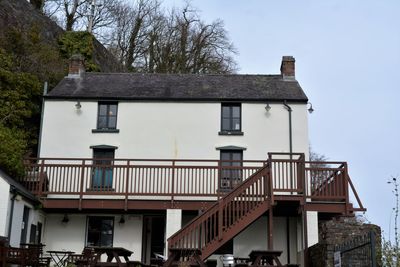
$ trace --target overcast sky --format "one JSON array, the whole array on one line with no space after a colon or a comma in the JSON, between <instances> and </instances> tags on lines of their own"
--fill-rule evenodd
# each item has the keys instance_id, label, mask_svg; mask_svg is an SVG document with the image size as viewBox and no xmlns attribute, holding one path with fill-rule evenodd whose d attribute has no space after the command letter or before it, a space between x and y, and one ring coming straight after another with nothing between
<instances>
[{"instance_id":1,"label":"overcast sky","mask_svg":"<svg viewBox=\"0 0 400 267\"><path fill-rule=\"evenodd\" d=\"M315 110L309 117L310 141L315 151L326 155L329 160L348 161L350 175L364 204L368 209L366 216L371 222L380 225L388 235L390 218L395 219L391 212L395 204L391 186L386 183L393 176L400 176L400 111L398 105L400 98L399 74L400 70L400 0L350 0L278 1L260 0L234 1L230 0L193 0L191 4L201 10L201 17L209 22L219 18L223 20L230 37L239 53L236 58L240 68L239 73L248 74L278 74L282 55L293 55L296 60L296 77L312 103ZM164 0L167 5L182 5L184 0Z\"/></svg>"}]
</instances>

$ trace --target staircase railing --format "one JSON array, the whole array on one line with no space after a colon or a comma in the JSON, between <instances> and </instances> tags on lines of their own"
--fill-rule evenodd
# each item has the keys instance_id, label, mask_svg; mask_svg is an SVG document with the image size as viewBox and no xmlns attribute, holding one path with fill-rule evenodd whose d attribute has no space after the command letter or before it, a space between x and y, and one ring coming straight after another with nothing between
<instances>
[{"instance_id":1,"label":"staircase railing","mask_svg":"<svg viewBox=\"0 0 400 267\"><path fill-rule=\"evenodd\" d=\"M268 208L270 204L269 199L272 194L272 186L270 176L270 167L267 162L267 165L256 172L232 191L219 200L202 214L189 223L188 225L177 232L168 239L168 247L173 248L198 249L202 251L202 259L206 258L210 255L219 247L236 235L248 225L248 220L253 221L264 213Z\"/></svg>"}]
</instances>

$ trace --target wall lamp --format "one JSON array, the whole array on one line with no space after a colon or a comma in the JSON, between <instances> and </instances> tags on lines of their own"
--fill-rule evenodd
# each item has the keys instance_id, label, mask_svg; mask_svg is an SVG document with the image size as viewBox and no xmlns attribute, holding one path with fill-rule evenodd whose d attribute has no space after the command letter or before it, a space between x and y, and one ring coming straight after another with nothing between
<instances>
[{"instance_id":1,"label":"wall lamp","mask_svg":"<svg viewBox=\"0 0 400 267\"><path fill-rule=\"evenodd\" d=\"M67 224L69 222L69 218L67 214L64 214L64 216L61 222L64 224Z\"/></svg>"},{"instance_id":2,"label":"wall lamp","mask_svg":"<svg viewBox=\"0 0 400 267\"><path fill-rule=\"evenodd\" d=\"M265 105L265 109L268 113L271 109L271 107L269 103L267 103L266 107Z\"/></svg>"},{"instance_id":3,"label":"wall lamp","mask_svg":"<svg viewBox=\"0 0 400 267\"><path fill-rule=\"evenodd\" d=\"M119 224L124 224L125 222L125 220L124 215L121 215L119 222Z\"/></svg>"},{"instance_id":4,"label":"wall lamp","mask_svg":"<svg viewBox=\"0 0 400 267\"><path fill-rule=\"evenodd\" d=\"M82 106L81 107L81 103L79 99L75 105L76 109L79 110L80 110Z\"/></svg>"},{"instance_id":5,"label":"wall lamp","mask_svg":"<svg viewBox=\"0 0 400 267\"><path fill-rule=\"evenodd\" d=\"M308 102L309 107L308 110L308 111L310 114L314 112L314 110L311 102Z\"/></svg>"}]
</instances>

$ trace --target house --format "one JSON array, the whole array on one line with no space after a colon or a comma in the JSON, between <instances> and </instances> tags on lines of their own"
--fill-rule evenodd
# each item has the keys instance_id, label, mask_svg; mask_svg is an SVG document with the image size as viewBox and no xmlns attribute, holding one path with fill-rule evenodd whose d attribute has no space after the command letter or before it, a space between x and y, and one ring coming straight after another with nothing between
<instances>
[{"instance_id":1,"label":"house","mask_svg":"<svg viewBox=\"0 0 400 267\"><path fill-rule=\"evenodd\" d=\"M40 202L32 193L0 169L0 236L7 237L10 245L15 247L19 247L21 243L38 243L42 242L42 238L45 215L39 208Z\"/></svg>"},{"instance_id":2,"label":"house","mask_svg":"<svg viewBox=\"0 0 400 267\"><path fill-rule=\"evenodd\" d=\"M203 259L218 259L223 254L233 254L237 257L247 257L252 250L274 249L282 251L280 258L283 263L307 265L305 257L308 247L318 242L318 222L339 215L354 215L355 211L364 210L351 183L346 162L308 163L308 99L295 77L295 59L289 56L283 56L280 75L205 75L185 74L85 73L82 58L75 55L71 60L68 75L52 90L44 96L43 114L38 158L27 164L27 175L22 181L40 199L46 218L42 239L48 249L80 251L86 246L107 246L124 247L134 252L132 259L149 263L155 253L167 255L171 248L196 248L201 250ZM350 203L350 193L355 194L358 206Z\"/></svg>"}]
</instances>

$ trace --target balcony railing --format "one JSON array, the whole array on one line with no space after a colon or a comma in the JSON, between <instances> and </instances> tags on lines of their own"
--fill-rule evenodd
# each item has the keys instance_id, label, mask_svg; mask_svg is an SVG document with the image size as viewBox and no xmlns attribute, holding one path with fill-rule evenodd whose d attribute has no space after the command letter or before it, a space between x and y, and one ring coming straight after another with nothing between
<instances>
[{"instance_id":1,"label":"balcony railing","mask_svg":"<svg viewBox=\"0 0 400 267\"><path fill-rule=\"evenodd\" d=\"M67 198L93 196L101 197L106 196L119 196L127 198L140 197L161 197L169 199L180 197L211 197L212 201L230 191L263 167L269 166L273 195L303 196L306 201L332 201L349 203L349 186L358 202L361 203L348 175L346 162L309 162L304 160L304 154L270 153L268 160L222 161L218 160L176 160L154 159L107 159L53 158L38 158L27 160L25 176L20 179L22 184L39 197L62 197Z\"/></svg>"}]
</instances>

